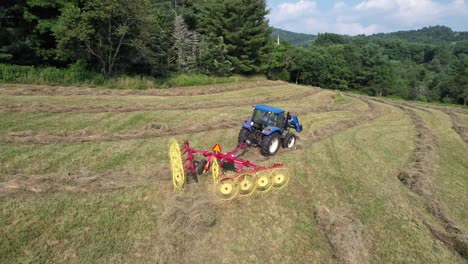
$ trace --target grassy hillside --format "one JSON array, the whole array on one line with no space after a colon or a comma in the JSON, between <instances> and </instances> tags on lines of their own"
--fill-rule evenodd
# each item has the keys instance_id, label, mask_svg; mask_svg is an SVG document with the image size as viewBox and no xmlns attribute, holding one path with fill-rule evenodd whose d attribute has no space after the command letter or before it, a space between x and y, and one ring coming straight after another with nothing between
<instances>
[{"instance_id":1,"label":"grassy hillside","mask_svg":"<svg viewBox=\"0 0 468 264\"><path fill-rule=\"evenodd\" d=\"M1 84L0 89L0 236L0 263L46 262L87 263L329 263L337 262L366 263L466 263L468 216L468 166L468 113L465 109L378 99L280 82L257 82L159 89L138 90ZM235 147L242 120L251 114L251 106L258 103L272 104L298 114L304 129L294 150L281 149L275 157L263 158L257 149L251 149L243 157L259 164L285 163L293 176L288 187L279 191L226 204L218 201L212 194L210 176L201 177L199 184L190 182L183 194L173 193L167 150L169 138L176 137L180 143L187 138L195 149L208 149L218 142L225 152Z\"/></svg>"}]
</instances>

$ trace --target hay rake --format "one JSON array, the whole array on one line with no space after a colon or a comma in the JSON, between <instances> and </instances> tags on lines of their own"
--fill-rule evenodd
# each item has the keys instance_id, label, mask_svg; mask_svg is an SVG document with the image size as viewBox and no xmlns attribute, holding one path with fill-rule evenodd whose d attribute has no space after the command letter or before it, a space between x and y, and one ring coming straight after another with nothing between
<instances>
[{"instance_id":1,"label":"hay rake","mask_svg":"<svg viewBox=\"0 0 468 264\"><path fill-rule=\"evenodd\" d=\"M174 189L176 191L183 191L186 184L186 174L192 174L196 182L198 182L198 176L211 169L214 193L220 200L229 201L239 197L244 197L256 194L265 193L275 189L280 189L286 186L289 181L289 173L283 164L277 163L270 166L260 166L239 157L238 152L247 150L248 146L244 144L240 144L230 152L222 153L220 151L196 150L191 147L188 141L184 141L181 148L175 139L170 139L169 154L171 165ZM225 167L232 166L234 173L226 173ZM196 157L202 156L207 159L196 160Z\"/></svg>"}]
</instances>

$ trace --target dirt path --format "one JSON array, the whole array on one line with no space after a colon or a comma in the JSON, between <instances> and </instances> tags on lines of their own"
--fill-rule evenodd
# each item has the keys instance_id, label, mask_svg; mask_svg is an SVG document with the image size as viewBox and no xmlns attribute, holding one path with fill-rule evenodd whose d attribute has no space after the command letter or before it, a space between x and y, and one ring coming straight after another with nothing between
<instances>
[{"instance_id":1,"label":"dirt path","mask_svg":"<svg viewBox=\"0 0 468 264\"><path fill-rule=\"evenodd\" d=\"M426 226L430 229L434 236L463 257L468 260L468 236L466 232L449 217L443 204L436 195L437 187L433 180L437 175L437 162L439 158L439 144L437 138L425 124L423 120L410 105L404 105L381 99L371 99L379 102L394 106L404 111L410 118L416 129L416 144L413 155L415 160L399 172L398 179L407 187L422 198L428 211L435 217L439 224L435 225L425 222Z\"/></svg>"},{"instance_id":2,"label":"dirt path","mask_svg":"<svg viewBox=\"0 0 468 264\"><path fill-rule=\"evenodd\" d=\"M188 110L207 109L234 106L244 106L265 103L270 103L287 101L306 98L314 95L320 92L320 89L310 88L308 91L300 93L293 93L288 96L282 96L263 98L253 98L240 102L236 101L232 102L216 102L208 104L204 102L194 103L189 104L185 103L181 103L172 105L149 105L145 104L129 105L77 105L73 106L65 105L35 104L14 104L0 105L0 112L35 112L64 113L68 112L87 113L119 112L151 111L152 110Z\"/></svg>"},{"instance_id":3,"label":"dirt path","mask_svg":"<svg viewBox=\"0 0 468 264\"><path fill-rule=\"evenodd\" d=\"M265 81L212 85L184 87L176 87L164 89L149 89L145 90L129 89L92 88L86 87L60 86L36 85L12 84L0 84L0 95L27 96L78 96L82 95L87 96L125 96L132 95L155 96L189 96L198 95L217 94L232 91L262 87L269 87L285 85L288 83L281 81L271 81L265 80Z\"/></svg>"}]
</instances>

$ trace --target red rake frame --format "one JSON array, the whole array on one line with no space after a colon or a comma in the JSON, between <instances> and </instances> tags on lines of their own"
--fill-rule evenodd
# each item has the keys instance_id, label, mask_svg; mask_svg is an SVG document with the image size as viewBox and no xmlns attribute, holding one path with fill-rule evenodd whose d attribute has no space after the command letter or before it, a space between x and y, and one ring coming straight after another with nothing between
<instances>
[{"instance_id":1,"label":"red rake frame","mask_svg":"<svg viewBox=\"0 0 468 264\"><path fill-rule=\"evenodd\" d=\"M217 159L220 167L222 167L224 163L229 162L234 164L237 170L236 174L232 176L228 176L222 175L219 180L222 182L228 179L235 179L247 173L256 173L260 171L270 170L278 168L282 168L284 165L280 163L276 163L270 166L260 166L255 164L248 160L245 160L237 156L237 153L241 150L247 150L249 147L245 144L240 144L235 148L229 152L223 153L205 150L196 150L192 148L187 140L185 140L181 149L181 155L186 156L183 160L184 169L185 173L196 173L196 169L193 161L196 155L201 155L207 158L207 163L205 168L205 172L211 165L214 157ZM244 170L245 167L250 169Z\"/></svg>"}]
</instances>

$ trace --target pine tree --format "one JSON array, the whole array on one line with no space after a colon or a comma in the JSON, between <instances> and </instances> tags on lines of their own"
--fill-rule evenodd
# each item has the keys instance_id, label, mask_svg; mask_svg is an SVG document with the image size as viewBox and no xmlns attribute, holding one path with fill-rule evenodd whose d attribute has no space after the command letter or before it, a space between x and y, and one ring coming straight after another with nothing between
<instances>
[{"instance_id":1,"label":"pine tree","mask_svg":"<svg viewBox=\"0 0 468 264\"><path fill-rule=\"evenodd\" d=\"M232 64L236 73L249 74L257 73L266 69L266 59L271 46L270 30L268 25L268 21L265 17L268 13L265 0L206 0L200 2L196 5L197 31L206 36L223 37L223 41L226 46L227 52L226 56Z\"/></svg>"},{"instance_id":2,"label":"pine tree","mask_svg":"<svg viewBox=\"0 0 468 264\"><path fill-rule=\"evenodd\" d=\"M182 17L178 15L175 17L173 37L174 39L174 44L172 49L174 53L173 59L179 72L189 72L195 70L197 67L197 63L199 55L199 38L197 33L189 30Z\"/></svg>"}]
</instances>

